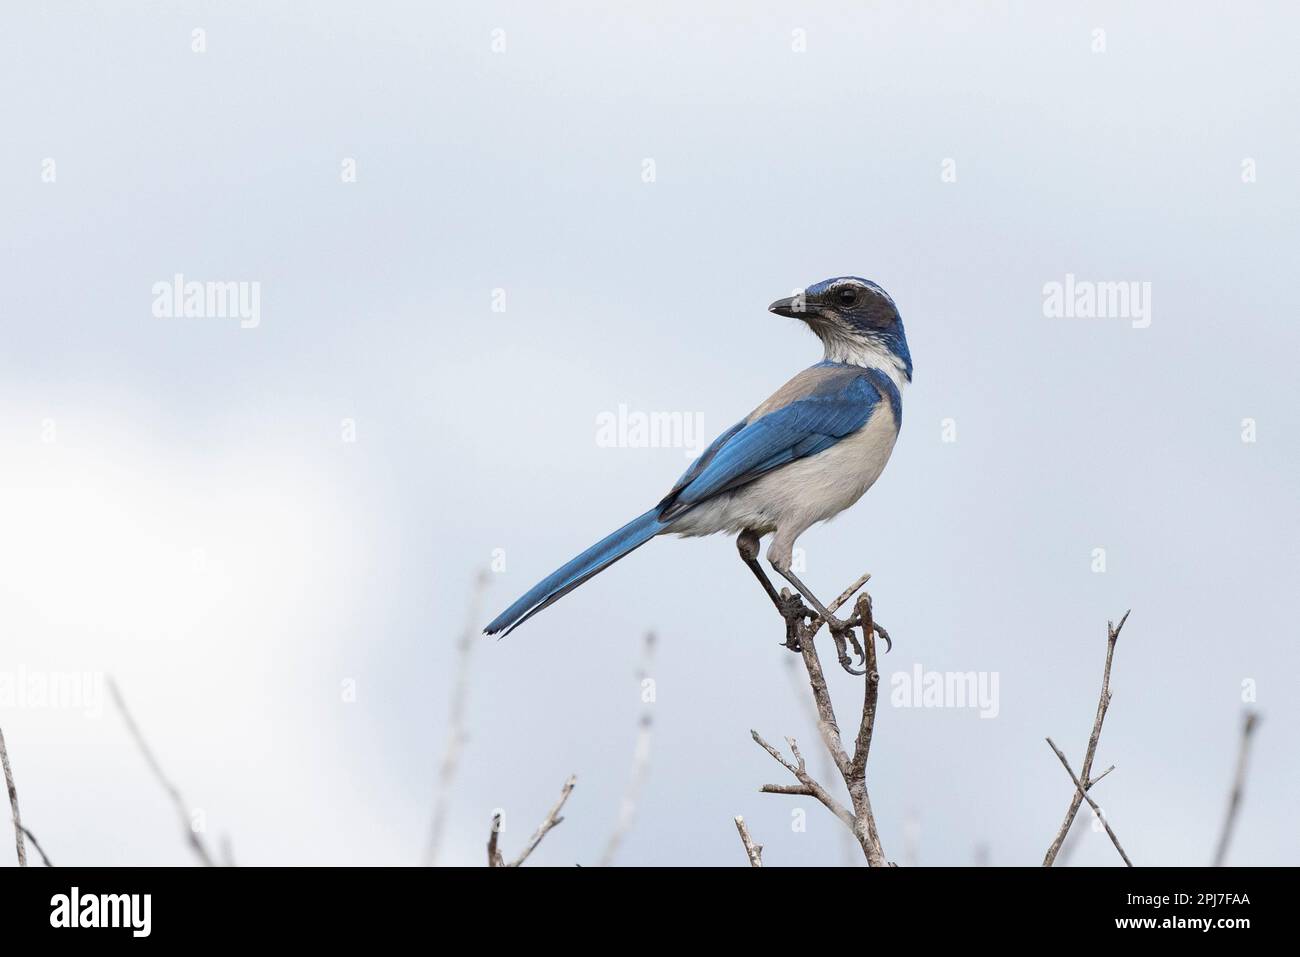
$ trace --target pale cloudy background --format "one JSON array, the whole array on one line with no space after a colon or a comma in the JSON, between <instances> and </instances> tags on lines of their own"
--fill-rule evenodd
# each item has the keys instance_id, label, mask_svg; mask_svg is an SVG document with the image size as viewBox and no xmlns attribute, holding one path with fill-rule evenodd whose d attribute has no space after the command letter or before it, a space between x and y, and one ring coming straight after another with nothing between
<instances>
[{"instance_id":1,"label":"pale cloudy background","mask_svg":"<svg viewBox=\"0 0 1300 957\"><path fill-rule=\"evenodd\" d=\"M863 570L897 646L884 668L997 671L1001 713L882 708L869 778L887 852L903 860L906 827L922 864L1037 864L1061 819L1071 788L1043 736L1080 758L1097 699L1107 618L1134 609L1117 654L1112 707L1098 760L1119 767L1095 792L1137 863L1206 864L1227 798L1246 680L1255 682L1262 716L1233 862L1296 864L1297 729L1296 323L1298 18L1292 5L1020 4L661 3L635 9L564 3L62 3L6 5L0 16L0 530L0 671L100 671L115 674L167 770L241 863L416 863L422 852L444 738L454 652L475 571L504 549L483 621L556 565L655 501L685 464L682 450L598 447L596 416L618 409L699 413L711 437L820 355L810 334L764 307L796 286L846 272L875 278L900 302L917 364L894 461L866 499L838 521L805 535L810 583L832 594ZM595 863L614 822L631 761L640 701L635 672L643 630L659 632L651 774L620 864L744 864L730 816L745 813L770 865L843 861L839 824L811 801L756 793L784 774L747 735L814 737L790 685L775 617L727 540L654 542L504 640L475 644L467 744L442 860L480 864L492 809L508 810L507 851L515 851L572 771L580 784L536 863ZM0 705L26 820L58 864L190 863L172 812L116 716ZM154 318L151 286L179 272L193 279L261 282L261 324ZM1065 277L1152 283L1152 324L1044 318L1041 289ZM1086 832L1072 862L1116 864L1105 835ZM859 687L837 672L833 685L846 711ZM795 807L808 810L807 833L790 830Z\"/></svg>"}]
</instances>

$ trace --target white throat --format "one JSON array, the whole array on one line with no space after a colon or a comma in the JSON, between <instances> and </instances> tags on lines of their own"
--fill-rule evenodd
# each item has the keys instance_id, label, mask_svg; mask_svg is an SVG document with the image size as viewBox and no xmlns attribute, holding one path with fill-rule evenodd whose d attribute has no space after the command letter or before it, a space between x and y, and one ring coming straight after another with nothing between
<instances>
[{"instance_id":1,"label":"white throat","mask_svg":"<svg viewBox=\"0 0 1300 957\"><path fill-rule=\"evenodd\" d=\"M865 340L840 334L833 329L818 330L825 346L825 359L828 361L876 369L886 374L901 392L907 381L903 362L882 344L874 340Z\"/></svg>"}]
</instances>

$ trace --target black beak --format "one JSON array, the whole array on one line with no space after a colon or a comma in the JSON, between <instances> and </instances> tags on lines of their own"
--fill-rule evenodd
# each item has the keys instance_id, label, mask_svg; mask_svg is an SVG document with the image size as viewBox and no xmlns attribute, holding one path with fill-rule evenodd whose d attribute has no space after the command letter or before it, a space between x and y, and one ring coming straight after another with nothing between
<instances>
[{"instance_id":1,"label":"black beak","mask_svg":"<svg viewBox=\"0 0 1300 957\"><path fill-rule=\"evenodd\" d=\"M803 296L797 296L777 300L768 307L770 312L781 316L802 319L807 319L810 314Z\"/></svg>"}]
</instances>

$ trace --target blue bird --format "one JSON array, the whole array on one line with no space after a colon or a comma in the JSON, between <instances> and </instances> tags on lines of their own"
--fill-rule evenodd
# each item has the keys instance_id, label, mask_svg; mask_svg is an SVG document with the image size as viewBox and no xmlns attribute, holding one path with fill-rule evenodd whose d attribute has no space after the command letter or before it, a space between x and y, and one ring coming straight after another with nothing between
<instances>
[{"instance_id":1,"label":"blue bird","mask_svg":"<svg viewBox=\"0 0 1300 957\"><path fill-rule=\"evenodd\" d=\"M486 634L506 633L659 534L698 536L722 532L737 534L739 554L780 609L779 597L757 560L761 536L773 534L766 559L809 602L837 634L845 627L796 576L791 567L794 542L805 530L853 505L879 477L891 455L901 423L901 389L911 381L913 368L901 318L892 298L876 283L851 276L825 280L769 306L770 313L803 320L824 344L824 360L796 375L746 417L722 433L687 470L658 504L568 562L528 591L484 629Z\"/></svg>"}]
</instances>

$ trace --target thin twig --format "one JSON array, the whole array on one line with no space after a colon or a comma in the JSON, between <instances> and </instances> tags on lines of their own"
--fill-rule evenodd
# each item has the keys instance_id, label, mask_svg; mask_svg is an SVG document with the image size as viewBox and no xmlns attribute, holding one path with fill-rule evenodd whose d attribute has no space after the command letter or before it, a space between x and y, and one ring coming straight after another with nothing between
<instances>
[{"instance_id":1,"label":"thin twig","mask_svg":"<svg viewBox=\"0 0 1300 957\"><path fill-rule=\"evenodd\" d=\"M1253 734L1260 720L1258 713L1247 709L1244 716L1235 774L1224 823L1212 865L1218 867L1224 866L1235 823L1244 793L1249 748Z\"/></svg>"},{"instance_id":2,"label":"thin twig","mask_svg":"<svg viewBox=\"0 0 1300 957\"><path fill-rule=\"evenodd\" d=\"M871 573L864 573L851 585L850 585L826 608L832 615L836 612L856 594L871 579ZM818 614L811 621L809 625L810 631L815 634L825 622Z\"/></svg>"},{"instance_id":3,"label":"thin twig","mask_svg":"<svg viewBox=\"0 0 1300 957\"><path fill-rule=\"evenodd\" d=\"M763 868L762 857L763 846L755 843L752 839L747 826L742 816L738 815L733 819L752 868Z\"/></svg>"},{"instance_id":4,"label":"thin twig","mask_svg":"<svg viewBox=\"0 0 1300 957\"><path fill-rule=\"evenodd\" d=\"M471 592L467 618L456 644L455 679L451 698L447 740L438 774L433 811L423 864L431 867L436 861L440 850L450 805L450 796L464 746L468 738L465 725L469 684L470 661L477 636L482 603L490 578L487 570L480 570L475 578Z\"/></svg>"},{"instance_id":5,"label":"thin twig","mask_svg":"<svg viewBox=\"0 0 1300 957\"><path fill-rule=\"evenodd\" d=\"M1087 787L1089 790L1105 777L1115 770L1115 766L1113 764L1100 774L1094 777L1088 782Z\"/></svg>"},{"instance_id":6,"label":"thin twig","mask_svg":"<svg viewBox=\"0 0 1300 957\"><path fill-rule=\"evenodd\" d=\"M502 823L500 813L494 815L488 845L489 867L520 867L533 852L549 832L565 820L560 813L573 790L576 784L576 775L571 775L564 784L559 798L551 808L518 857L507 864L497 848L498 836Z\"/></svg>"},{"instance_id":7,"label":"thin twig","mask_svg":"<svg viewBox=\"0 0 1300 957\"><path fill-rule=\"evenodd\" d=\"M865 593L858 598L857 613L863 624L865 635L866 667L863 714L855 744L851 770L855 779L863 779L872 740L878 699L879 676L874 633L874 620L870 597Z\"/></svg>"},{"instance_id":8,"label":"thin twig","mask_svg":"<svg viewBox=\"0 0 1300 957\"><path fill-rule=\"evenodd\" d=\"M214 859L192 825L190 811L179 790L167 777L145 740L125 703L114 679L110 677L108 683L110 694L126 725L148 765L172 801L186 835L187 842L202 864L209 867L215 866Z\"/></svg>"},{"instance_id":9,"label":"thin twig","mask_svg":"<svg viewBox=\"0 0 1300 957\"><path fill-rule=\"evenodd\" d=\"M803 677L800 673L801 659L789 654L786 658L786 668L794 695L814 728L820 727L815 701L807 694ZM841 850L845 866L852 866L860 856L860 849L851 831L843 831L836 829L841 845ZM833 778L836 771L829 751L823 748L818 750L819 762L818 777L825 779ZM768 793L804 794L812 796L802 785L784 785L782 786L765 786L762 790ZM843 602L833 603L833 607L837 609ZM789 790L771 790L776 787L787 788ZM871 577L867 574L862 580Z\"/></svg>"},{"instance_id":10,"label":"thin twig","mask_svg":"<svg viewBox=\"0 0 1300 957\"><path fill-rule=\"evenodd\" d=\"M801 784L789 785L768 784L761 787L759 792L766 793L792 795L815 797L816 793L812 788Z\"/></svg>"},{"instance_id":11,"label":"thin twig","mask_svg":"<svg viewBox=\"0 0 1300 957\"><path fill-rule=\"evenodd\" d=\"M642 708L634 750L632 771L621 803L618 818L600 860L600 866L611 866L617 850L630 829L635 816L637 805L648 774L651 738L653 725L653 712L652 701L645 698L644 685L649 676L655 644L654 632L647 632L644 639L642 664L637 675L637 684L642 690Z\"/></svg>"},{"instance_id":12,"label":"thin twig","mask_svg":"<svg viewBox=\"0 0 1300 957\"><path fill-rule=\"evenodd\" d=\"M1076 849L1086 829L1083 818L1077 816L1067 836L1060 849L1054 866L1061 866L1066 865Z\"/></svg>"},{"instance_id":13,"label":"thin twig","mask_svg":"<svg viewBox=\"0 0 1300 957\"><path fill-rule=\"evenodd\" d=\"M1064 820L1043 861L1045 867L1053 866L1087 791L1096 782L1091 777L1091 771L1103 724L1111 700L1110 677L1115 647L1120 633L1132 609L1123 615L1117 626L1107 621L1107 651L1104 670L1102 688L1092 730L1081 773L1081 779L1089 784L1081 786L1072 797Z\"/></svg>"},{"instance_id":14,"label":"thin twig","mask_svg":"<svg viewBox=\"0 0 1300 957\"><path fill-rule=\"evenodd\" d=\"M1076 786L1076 794L1086 801L1102 823L1117 850L1127 866L1132 867L1132 863L1125 852L1105 815L1087 792L1083 784L1071 768L1066 757L1050 738L1046 738L1047 742L1055 753Z\"/></svg>"},{"instance_id":15,"label":"thin twig","mask_svg":"<svg viewBox=\"0 0 1300 957\"><path fill-rule=\"evenodd\" d=\"M0 730L0 764L2 768L11 808L11 815L15 833L15 838L18 866L23 867L27 866L26 854L23 835L25 830L21 823L17 793L10 762L2 730Z\"/></svg>"},{"instance_id":16,"label":"thin twig","mask_svg":"<svg viewBox=\"0 0 1300 957\"><path fill-rule=\"evenodd\" d=\"M855 824L853 815L842 805L819 783L807 773L805 763L797 750L797 746L792 738L785 739L797 756L797 763L786 760L780 751L767 742L757 731L751 729L751 735L754 741L779 763L798 779L808 795L814 797L853 831ZM767 785L760 789L764 793L806 793L803 791L774 791L777 786Z\"/></svg>"},{"instance_id":17,"label":"thin twig","mask_svg":"<svg viewBox=\"0 0 1300 957\"><path fill-rule=\"evenodd\" d=\"M493 815L487 849L488 867L505 867L505 860L498 848L498 841L502 823L502 815L498 812Z\"/></svg>"},{"instance_id":18,"label":"thin twig","mask_svg":"<svg viewBox=\"0 0 1300 957\"><path fill-rule=\"evenodd\" d=\"M31 843L41 857L44 866L49 867L53 867L53 865L35 836L27 826L23 825L19 825L22 832Z\"/></svg>"}]
</instances>

